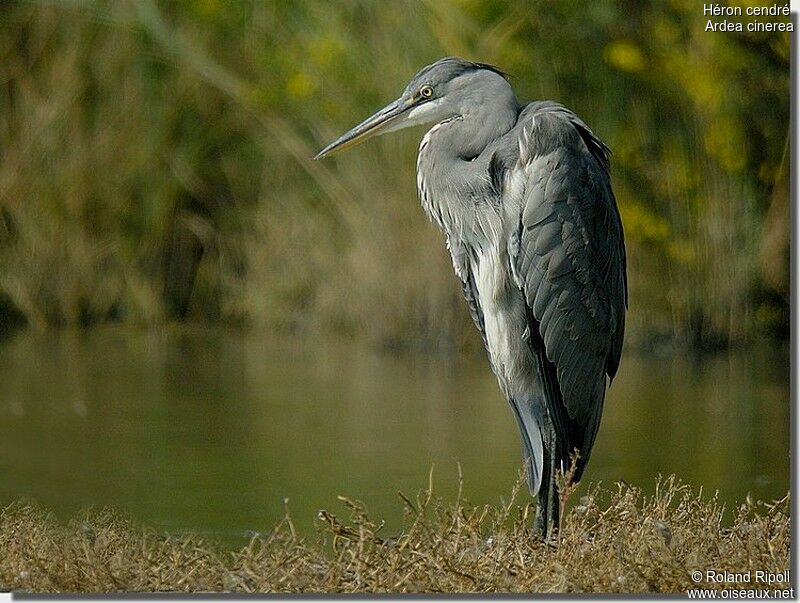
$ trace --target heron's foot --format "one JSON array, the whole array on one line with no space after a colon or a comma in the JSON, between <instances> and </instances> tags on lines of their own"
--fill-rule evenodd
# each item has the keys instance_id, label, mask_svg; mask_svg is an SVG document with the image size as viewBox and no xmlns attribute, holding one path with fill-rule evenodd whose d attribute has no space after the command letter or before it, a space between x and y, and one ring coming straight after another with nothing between
<instances>
[{"instance_id":1,"label":"heron's foot","mask_svg":"<svg viewBox=\"0 0 800 603\"><path fill-rule=\"evenodd\" d=\"M556 545L558 541L558 532L560 525L560 515L561 509L558 489L557 484L555 479L548 479L547 482L543 482L540 488L537 498L537 509L533 526L533 532L535 539L546 544Z\"/></svg>"},{"instance_id":2,"label":"heron's foot","mask_svg":"<svg viewBox=\"0 0 800 603\"><path fill-rule=\"evenodd\" d=\"M557 519L550 514L543 511L541 506L537 506L537 511L533 525L533 536L536 541L554 547L558 544L558 531L559 527Z\"/></svg>"},{"instance_id":3,"label":"heron's foot","mask_svg":"<svg viewBox=\"0 0 800 603\"><path fill-rule=\"evenodd\" d=\"M538 509L533 524L533 536L535 540L542 543L546 542L549 531L548 529L547 522L542 513L541 514Z\"/></svg>"}]
</instances>

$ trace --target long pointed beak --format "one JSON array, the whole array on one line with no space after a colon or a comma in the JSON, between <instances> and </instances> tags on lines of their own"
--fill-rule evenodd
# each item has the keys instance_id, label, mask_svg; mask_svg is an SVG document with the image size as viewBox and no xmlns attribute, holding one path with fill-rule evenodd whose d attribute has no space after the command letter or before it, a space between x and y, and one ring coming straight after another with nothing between
<instances>
[{"instance_id":1,"label":"long pointed beak","mask_svg":"<svg viewBox=\"0 0 800 603\"><path fill-rule=\"evenodd\" d=\"M409 108L411 104L398 99L377 112L322 149L314 158L315 160L323 158L356 145L372 137L388 131L397 119Z\"/></svg>"}]
</instances>

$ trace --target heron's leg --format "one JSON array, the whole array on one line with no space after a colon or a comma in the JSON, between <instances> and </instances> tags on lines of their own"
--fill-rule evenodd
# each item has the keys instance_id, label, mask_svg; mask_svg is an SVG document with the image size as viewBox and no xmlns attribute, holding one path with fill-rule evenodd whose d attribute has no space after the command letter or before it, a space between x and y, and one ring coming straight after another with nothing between
<instances>
[{"instance_id":1,"label":"heron's leg","mask_svg":"<svg viewBox=\"0 0 800 603\"><path fill-rule=\"evenodd\" d=\"M537 511L533 526L536 538L547 543L558 530L559 522L560 508L557 483L557 467L555 450L555 431L549 424L543 431L543 472L541 485L537 498Z\"/></svg>"},{"instance_id":2,"label":"heron's leg","mask_svg":"<svg viewBox=\"0 0 800 603\"><path fill-rule=\"evenodd\" d=\"M547 537L547 526L548 522L547 515L547 510L549 506L546 500L550 489L548 485L550 478L549 473L550 473L549 450L545 445L544 450L544 459L542 481L537 497L537 508L533 526L534 536L538 541L546 541Z\"/></svg>"},{"instance_id":3,"label":"heron's leg","mask_svg":"<svg viewBox=\"0 0 800 603\"><path fill-rule=\"evenodd\" d=\"M548 539L556 539L560 526L560 512L561 506L558 485L558 474L559 464L556 459L555 449L556 445L556 438L554 428L550 428L551 434L552 452L550 456L551 465L550 466L550 473L551 477L550 484L550 490L548 496L548 503L549 507L548 512L549 523L548 530Z\"/></svg>"},{"instance_id":4,"label":"heron's leg","mask_svg":"<svg viewBox=\"0 0 800 603\"><path fill-rule=\"evenodd\" d=\"M537 539L547 543L558 532L561 506L558 496L557 470L558 466L556 459L556 434L551 424L544 429L543 438L544 459L542 474L542 482L536 502L536 517L533 522L533 531Z\"/></svg>"}]
</instances>

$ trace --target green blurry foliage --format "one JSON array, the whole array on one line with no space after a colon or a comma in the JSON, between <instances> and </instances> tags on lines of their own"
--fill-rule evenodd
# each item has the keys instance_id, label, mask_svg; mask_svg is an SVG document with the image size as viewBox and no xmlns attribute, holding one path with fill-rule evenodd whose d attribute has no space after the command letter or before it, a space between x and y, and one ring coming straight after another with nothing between
<instances>
[{"instance_id":1,"label":"green blurry foliage","mask_svg":"<svg viewBox=\"0 0 800 603\"><path fill-rule=\"evenodd\" d=\"M510 74L520 100L553 98L576 110L613 149L613 177L627 237L630 286L629 343L646 346L669 341L697 348L712 348L788 332L788 200L789 34L705 34L702 12L694 2L555 2L519 0L221 2L214 0L143 2L3 3L0 7L0 307L4 323L20 319L37 327L110 321L145 324L177 319L249 324L272 329L334 330L366 336L381 345L477 346L440 234L426 222L415 197L414 158L421 131L400 132L323 163L310 159L324 143L398 94L415 70L441 56L455 54L499 65Z\"/></svg>"}]
</instances>

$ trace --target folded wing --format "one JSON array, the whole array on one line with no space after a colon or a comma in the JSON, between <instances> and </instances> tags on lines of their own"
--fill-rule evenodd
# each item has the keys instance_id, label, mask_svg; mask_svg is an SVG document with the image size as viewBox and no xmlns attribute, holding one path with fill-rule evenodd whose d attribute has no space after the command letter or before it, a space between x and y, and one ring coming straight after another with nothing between
<instances>
[{"instance_id":1,"label":"folded wing","mask_svg":"<svg viewBox=\"0 0 800 603\"><path fill-rule=\"evenodd\" d=\"M623 232L610 182L607 164L608 150L574 114L556 103L538 103L527 106L520 117L519 158L512 170L521 171L513 176L523 178L517 238L518 242L511 257L512 269L527 302L531 342L545 387L548 411L558 439L558 456L564 469L568 468L570 455L577 449L580 455L576 475L578 480L591 450L602 413L607 378L613 378L619 363L624 331L627 290Z\"/></svg>"}]
</instances>

